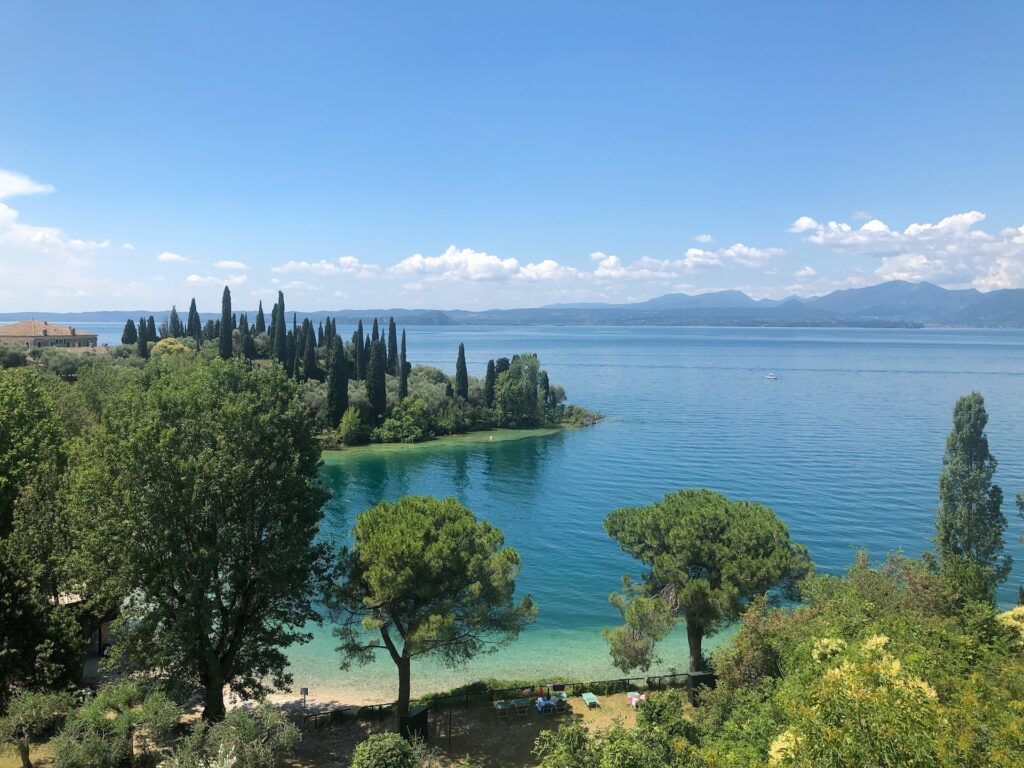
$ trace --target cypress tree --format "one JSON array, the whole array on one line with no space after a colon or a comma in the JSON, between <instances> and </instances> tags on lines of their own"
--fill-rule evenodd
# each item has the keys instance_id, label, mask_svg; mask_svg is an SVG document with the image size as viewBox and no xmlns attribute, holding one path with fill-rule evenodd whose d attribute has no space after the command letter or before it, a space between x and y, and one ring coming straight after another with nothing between
<instances>
[{"instance_id":1,"label":"cypress tree","mask_svg":"<svg viewBox=\"0 0 1024 768\"><path fill-rule=\"evenodd\" d=\"M151 341L153 342L157 341L157 336L155 319L153 315L150 315L146 321L147 327L147 341Z\"/></svg>"},{"instance_id":2,"label":"cypress tree","mask_svg":"<svg viewBox=\"0 0 1024 768\"><path fill-rule=\"evenodd\" d=\"M407 361L406 338L406 333L403 328L399 361L399 400L403 399L408 396L408 376L410 367Z\"/></svg>"},{"instance_id":3,"label":"cypress tree","mask_svg":"<svg viewBox=\"0 0 1024 768\"><path fill-rule=\"evenodd\" d=\"M948 437L939 484L940 503L937 516L935 541L946 572L968 582L958 586L970 588L976 584L981 597L994 598L996 586L1008 577L1012 559L1003 553L1007 521L1001 509L1003 493L1000 487L992 482L997 466L996 458L990 453L985 429L988 419L982 395L977 391L959 399L954 409L953 428Z\"/></svg>"},{"instance_id":4,"label":"cypress tree","mask_svg":"<svg viewBox=\"0 0 1024 768\"><path fill-rule=\"evenodd\" d=\"M495 364L495 371L496 377L505 371L509 370L510 366L510 362L508 358L501 357L503 358L498 358Z\"/></svg>"},{"instance_id":5,"label":"cypress tree","mask_svg":"<svg viewBox=\"0 0 1024 768\"><path fill-rule=\"evenodd\" d=\"M460 342L456 366L456 375L455 392L464 400L468 402L469 396L468 388L469 384L468 379L468 374L465 356L464 344Z\"/></svg>"},{"instance_id":6,"label":"cypress tree","mask_svg":"<svg viewBox=\"0 0 1024 768\"><path fill-rule=\"evenodd\" d=\"M204 341L211 341L218 337L217 324L211 319L206 322L204 326L202 335Z\"/></svg>"},{"instance_id":7,"label":"cypress tree","mask_svg":"<svg viewBox=\"0 0 1024 768\"><path fill-rule=\"evenodd\" d=\"M279 291L277 305L277 314L275 328L274 349L274 353L277 360L288 369L288 344L285 325L285 307L283 293Z\"/></svg>"},{"instance_id":8,"label":"cypress tree","mask_svg":"<svg viewBox=\"0 0 1024 768\"><path fill-rule=\"evenodd\" d=\"M195 299L192 297L187 320L186 334L195 340L197 344L201 341L202 333L202 326L199 314L197 310Z\"/></svg>"},{"instance_id":9,"label":"cypress tree","mask_svg":"<svg viewBox=\"0 0 1024 768\"><path fill-rule=\"evenodd\" d=\"M319 371L316 360L316 337L311 324L309 324L304 335L305 337L303 359L302 365L304 378L319 380Z\"/></svg>"},{"instance_id":10,"label":"cypress tree","mask_svg":"<svg viewBox=\"0 0 1024 768\"><path fill-rule=\"evenodd\" d=\"M257 351L253 335L247 331L243 334L241 342L243 354L247 360L254 360L257 356Z\"/></svg>"},{"instance_id":11,"label":"cypress tree","mask_svg":"<svg viewBox=\"0 0 1024 768\"><path fill-rule=\"evenodd\" d=\"M293 336L291 366L291 374L297 381L303 381L303 376L302 363L303 361L306 337L306 330L305 325L297 330Z\"/></svg>"},{"instance_id":12,"label":"cypress tree","mask_svg":"<svg viewBox=\"0 0 1024 768\"><path fill-rule=\"evenodd\" d=\"M364 340L362 349L363 361L363 370L367 372L371 348L370 349L371 339L369 335L367 335Z\"/></svg>"},{"instance_id":13,"label":"cypress tree","mask_svg":"<svg viewBox=\"0 0 1024 768\"><path fill-rule=\"evenodd\" d=\"M380 341L376 340L370 343L370 352L367 367L366 390L368 400L375 425L380 422L386 409L386 359Z\"/></svg>"},{"instance_id":14,"label":"cypress tree","mask_svg":"<svg viewBox=\"0 0 1024 768\"><path fill-rule=\"evenodd\" d=\"M373 323L371 337L371 342L380 340L379 330L377 317L373 318Z\"/></svg>"},{"instance_id":15,"label":"cypress tree","mask_svg":"<svg viewBox=\"0 0 1024 768\"><path fill-rule=\"evenodd\" d=\"M238 318L236 314L231 314L231 324L232 330L237 330L238 326Z\"/></svg>"},{"instance_id":16,"label":"cypress tree","mask_svg":"<svg viewBox=\"0 0 1024 768\"><path fill-rule=\"evenodd\" d=\"M168 330L170 337L179 338L185 335L183 326L176 310L176 306L172 305L168 321Z\"/></svg>"},{"instance_id":17,"label":"cypress tree","mask_svg":"<svg viewBox=\"0 0 1024 768\"><path fill-rule=\"evenodd\" d=\"M356 376L357 380L365 380L366 376L366 357L364 353L363 328L362 322L360 318L353 339L354 352L356 369Z\"/></svg>"},{"instance_id":18,"label":"cypress tree","mask_svg":"<svg viewBox=\"0 0 1024 768\"><path fill-rule=\"evenodd\" d=\"M265 318L261 299L259 302L255 323L255 335L263 334L266 330Z\"/></svg>"},{"instance_id":19,"label":"cypress tree","mask_svg":"<svg viewBox=\"0 0 1024 768\"><path fill-rule=\"evenodd\" d=\"M538 375L538 393L543 407L547 407L551 405L550 400L550 384L549 377L546 371L541 370Z\"/></svg>"},{"instance_id":20,"label":"cypress tree","mask_svg":"<svg viewBox=\"0 0 1024 768\"><path fill-rule=\"evenodd\" d=\"M485 404L489 407L493 407L494 397L494 392L496 377L495 360L488 360L484 384L484 390Z\"/></svg>"},{"instance_id":21,"label":"cypress tree","mask_svg":"<svg viewBox=\"0 0 1024 768\"><path fill-rule=\"evenodd\" d=\"M139 328L136 341L137 347L137 354L143 359L149 359L148 332L148 326L145 320L140 318Z\"/></svg>"},{"instance_id":22,"label":"cypress tree","mask_svg":"<svg viewBox=\"0 0 1024 768\"><path fill-rule=\"evenodd\" d=\"M323 347L325 339L323 322L321 321L319 324L317 334L317 347Z\"/></svg>"},{"instance_id":23,"label":"cypress tree","mask_svg":"<svg viewBox=\"0 0 1024 768\"><path fill-rule=\"evenodd\" d=\"M399 375L399 355L397 333L397 328L394 317L389 317L388 344L387 350L388 354L388 371L393 375Z\"/></svg>"},{"instance_id":24,"label":"cypress tree","mask_svg":"<svg viewBox=\"0 0 1024 768\"><path fill-rule=\"evenodd\" d=\"M126 321L121 338L121 343L124 345L136 344L138 337L137 330L134 321L130 318Z\"/></svg>"},{"instance_id":25,"label":"cypress tree","mask_svg":"<svg viewBox=\"0 0 1024 768\"><path fill-rule=\"evenodd\" d=\"M233 348L232 332L233 326L233 321L231 307L231 297L229 287L225 286L222 297L222 307L219 334L219 356L223 359L227 360L232 356Z\"/></svg>"},{"instance_id":26,"label":"cypress tree","mask_svg":"<svg viewBox=\"0 0 1024 768\"><path fill-rule=\"evenodd\" d=\"M342 416L348 407L348 362L345 354L344 345L339 339L335 339L332 345L330 358L331 365L328 377L327 406L329 424L335 430L338 426Z\"/></svg>"}]
</instances>

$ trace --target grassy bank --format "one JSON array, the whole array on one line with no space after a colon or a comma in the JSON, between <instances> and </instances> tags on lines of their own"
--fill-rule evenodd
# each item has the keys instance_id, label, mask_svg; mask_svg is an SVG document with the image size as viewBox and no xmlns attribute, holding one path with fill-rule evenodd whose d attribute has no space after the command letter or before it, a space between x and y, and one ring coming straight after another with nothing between
<instances>
[{"instance_id":1,"label":"grassy bank","mask_svg":"<svg viewBox=\"0 0 1024 768\"><path fill-rule=\"evenodd\" d=\"M356 455L402 453L412 451L431 450L448 447L456 447L484 443L494 443L551 436L559 432L567 427L552 427L533 429L501 429L478 431L455 435L444 436L417 443L380 443L327 449L323 451L324 461L339 460L342 456Z\"/></svg>"}]
</instances>

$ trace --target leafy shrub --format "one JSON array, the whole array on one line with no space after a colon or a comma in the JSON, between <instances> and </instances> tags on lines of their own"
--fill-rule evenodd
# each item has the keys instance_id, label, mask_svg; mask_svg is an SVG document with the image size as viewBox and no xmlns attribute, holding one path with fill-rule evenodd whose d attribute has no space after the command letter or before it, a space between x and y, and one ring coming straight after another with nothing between
<instances>
[{"instance_id":1,"label":"leafy shrub","mask_svg":"<svg viewBox=\"0 0 1024 768\"><path fill-rule=\"evenodd\" d=\"M417 768L419 761L419 756L416 749L398 734L394 733L382 733L372 735L356 747L351 764L351 768Z\"/></svg>"},{"instance_id":2,"label":"leafy shrub","mask_svg":"<svg viewBox=\"0 0 1024 768\"><path fill-rule=\"evenodd\" d=\"M6 368L21 367L26 364L27 354L25 350L14 345L4 343L0 343L0 368Z\"/></svg>"},{"instance_id":3,"label":"leafy shrub","mask_svg":"<svg viewBox=\"0 0 1024 768\"><path fill-rule=\"evenodd\" d=\"M389 415L380 426L373 431L373 440L377 442L391 442L412 443L419 442L429 439L432 435L430 415L425 401L418 397L408 397L394 407Z\"/></svg>"},{"instance_id":4,"label":"leafy shrub","mask_svg":"<svg viewBox=\"0 0 1024 768\"><path fill-rule=\"evenodd\" d=\"M275 768L283 757L291 752L301 737L299 729L278 709L267 704L253 710L235 709L228 714L224 721L210 726L202 722L197 723L189 734L179 742L172 756L161 764L161 768Z\"/></svg>"},{"instance_id":5,"label":"leafy shrub","mask_svg":"<svg viewBox=\"0 0 1024 768\"><path fill-rule=\"evenodd\" d=\"M370 438L370 432L358 408L352 406L347 409L343 415L338 428L339 435L342 441L346 445L361 445L367 443Z\"/></svg>"}]
</instances>

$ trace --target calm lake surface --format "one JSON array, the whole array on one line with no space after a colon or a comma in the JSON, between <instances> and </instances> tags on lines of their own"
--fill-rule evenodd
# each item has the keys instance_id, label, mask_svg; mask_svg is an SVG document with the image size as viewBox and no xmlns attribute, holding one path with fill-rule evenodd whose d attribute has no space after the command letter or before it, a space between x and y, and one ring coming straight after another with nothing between
<instances>
[{"instance_id":1,"label":"calm lake surface","mask_svg":"<svg viewBox=\"0 0 1024 768\"><path fill-rule=\"evenodd\" d=\"M996 478L1007 494L1008 546L1018 565L998 596L1010 605L1024 576L1024 548L1013 496L1024 489L1024 331L960 330L408 327L410 360L453 371L459 341L465 342L471 375L482 375L488 358L533 350L570 400L607 414L601 425L545 437L489 444L443 445L409 452L331 454L322 473L334 496L325 509L323 536L340 545L358 513L378 501L415 493L455 497L500 527L524 560L518 587L532 595L540 608L539 621L510 646L454 671L426 661L414 665L413 684L421 692L485 676L588 679L615 677L600 631L619 619L607 596L620 586L621 573L638 569L603 532L602 519L613 508L648 503L679 487L703 486L770 505L787 523L793 537L807 545L820 571L841 574L862 547L878 559L896 548L915 556L930 546L941 460L956 398L977 388L984 394L991 419L988 430L991 448L1000 463ZM330 628L324 627L311 644L291 650L295 685L354 699L393 700L395 672L389 659L347 673L339 672ZM682 632L663 647L661 669L687 666Z\"/></svg>"}]
</instances>

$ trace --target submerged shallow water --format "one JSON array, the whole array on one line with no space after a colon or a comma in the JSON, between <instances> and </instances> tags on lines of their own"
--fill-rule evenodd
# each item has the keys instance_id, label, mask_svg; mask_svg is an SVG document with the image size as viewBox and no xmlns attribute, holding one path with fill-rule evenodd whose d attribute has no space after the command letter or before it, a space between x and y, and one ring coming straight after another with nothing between
<instances>
[{"instance_id":1,"label":"submerged shallow water","mask_svg":"<svg viewBox=\"0 0 1024 768\"><path fill-rule=\"evenodd\" d=\"M423 692L485 676L576 680L615 677L600 631L619 619L608 598L626 572L638 569L603 532L602 519L612 508L648 503L679 487L704 486L769 505L786 521L793 537L807 545L820 571L842 573L862 547L877 559L898 548L913 556L930 547L941 460L956 398L977 388L984 394L991 419L988 431L1010 524L1006 542L1018 565L998 596L1009 605L1024 575L1023 527L1012 500L1024 485L1024 331L954 330L409 327L409 359L453 371L459 341L465 342L470 373L482 376L488 358L535 350L554 382L565 386L571 401L607 414L597 427L514 441L438 445L409 452L329 454L322 474L334 497L326 506L323 536L340 545L361 509L411 493L455 497L502 528L523 559L519 590L532 594L540 609L538 622L510 646L454 671L423 661L413 666L414 689ZM296 685L353 699L392 700L396 676L389 659L340 673L329 627L318 629L313 643L290 650ZM661 669L686 666L685 637L679 632L663 647Z\"/></svg>"}]
</instances>

